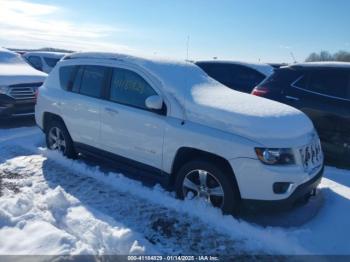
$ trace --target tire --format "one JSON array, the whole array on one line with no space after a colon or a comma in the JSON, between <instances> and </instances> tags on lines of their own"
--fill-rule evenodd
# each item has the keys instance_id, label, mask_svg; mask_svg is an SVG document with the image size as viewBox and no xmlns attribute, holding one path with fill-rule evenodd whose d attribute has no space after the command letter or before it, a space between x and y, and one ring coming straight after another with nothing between
<instances>
[{"instance_id":1,"label":"tire","mask_svg":"<svg viewBox=\"0 0 350 262\"><path fill-rule=\"evenodd\" d=\"M48 149L60 151L63 155L69 158L75 159L77 155L74 146L73 142L69 133L62 121L54 120L49 122L47 126L45 136L46 134L46 144ZM57 143L58 142L54 143L54 138L55 134L59 138L61 142Z\"/></svg>"},{"instance_id":2,"label":"tire","mask_svg":"<svg viewBox=\"0 0 350 262\"><path fill-rule=\"evenodd\" d=\"M181 199L192 195L192 198L196 198L201 197L208 201L211 205L222 209L223 213L228 214L236 214L240 200L238 189L234 182L233 177L231 180L229 177L222 169L213 164L208 161L202 160L195 160L187 163L181 167L177 174L176 179L175 186L177 197ZM207 189L203 188L205 183ZM218 190L220 186L222 190Z\"/></svg>"}]
</instances>

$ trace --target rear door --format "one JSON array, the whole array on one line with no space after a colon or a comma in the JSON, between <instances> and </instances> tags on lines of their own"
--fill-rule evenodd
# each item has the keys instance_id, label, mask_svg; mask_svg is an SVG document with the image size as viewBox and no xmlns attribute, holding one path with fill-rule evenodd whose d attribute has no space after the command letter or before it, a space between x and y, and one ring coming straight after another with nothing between
<instances>
[{"instance_id":1,"label":"rear door","mask_svg":"<svg viewBox=\"0 0 350 262\"><path fill-rule=\"evenodd\" d=\"M99 147L100 117L101 98L106 79L108 68L96 65L77 66L74 79L67 88L69 92L66 93L64 103L61 107L65 122L70 133L74 141L80 143L96 147ZM60 70L63 70L61 66Z\"/></svg>"},{"instance_id":2,"label":"rear door","mask_svg":"<svg viewBox=\"0 0 350 262\"><path fill-rule=\"evenodd\" d=\"M350 112L349 89L349 71L344 69L327 68L327 69L308 70L292 84L289 88L285 89L285 102L293 106L298 108L308 115L312 120L320 136L324 150L327 155L328 159L332 158L337 159L344 156L344 154L349 154L349 138Z\"/></svg>"}]
</instances>

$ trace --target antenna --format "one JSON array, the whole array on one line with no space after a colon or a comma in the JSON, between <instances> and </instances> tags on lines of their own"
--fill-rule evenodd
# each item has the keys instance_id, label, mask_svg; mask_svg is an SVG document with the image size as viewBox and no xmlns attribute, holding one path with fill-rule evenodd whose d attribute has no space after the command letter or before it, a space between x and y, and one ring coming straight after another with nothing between
<instances>
[{"instance_id":1,"label":"antenna","mask_svg":"<svg viewBox=\"0 0 350 262\"><path fill-rule=\"evenodd\" d=\"M189 49L190 37L188 34L187 38L186 47L186 59L188 62L189 58Z\"/></svg>"},{"instance_id":2,"label":"antenna","mask_svg":"<svg viewBox=\"0 0 350 262\"><path fill-rule=\"evenodd\" d=\"M297 64L297 62L293 53L294 52L290 52L290 54L295 64L296 62Z\"/></svg>"}]
</instances>

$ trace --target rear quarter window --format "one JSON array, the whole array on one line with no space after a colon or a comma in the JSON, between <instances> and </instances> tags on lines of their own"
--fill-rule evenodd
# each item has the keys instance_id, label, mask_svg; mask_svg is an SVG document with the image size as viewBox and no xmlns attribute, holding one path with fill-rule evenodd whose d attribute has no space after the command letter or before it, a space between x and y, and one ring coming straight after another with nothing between
<instances>
[{"instance_id":1,"label":"rear quarter window","mask_svg":"<svg viewBox=\"0 0 350 262\"><path fill-rule=\"evenodd\" d=\"M304 75L301 71L292 69L290 68L284 68L280 69L276 69L272 75L259 84L259 86L267 87L273 89L278 89L291 85L294 81L299 80L297 79Z\"/></svg>"}]
</instances>

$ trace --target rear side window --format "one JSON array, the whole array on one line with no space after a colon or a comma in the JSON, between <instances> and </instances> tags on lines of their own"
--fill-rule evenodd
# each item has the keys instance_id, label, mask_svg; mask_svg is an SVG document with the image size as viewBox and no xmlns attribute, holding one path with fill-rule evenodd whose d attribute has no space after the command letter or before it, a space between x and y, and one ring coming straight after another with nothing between
<instances>
[{"instance_id":1,"label":"rear side window","mask_svg":"<svg viewBox=\"0 0 350 262\"><path fill-rule=\"evenodd\" d=\"M198 63L198 67L199 66L210 76L216 80L224 84L228 85L231 81L231 77L230 70L229 66L225 64L221 64L207 63L208 64L202 63Z\"/></svg>"},{"instance_id":2,"label":"rear side window","mask_svg":"<svg viewBox=\"0 0 350 262\"><path fill-rule=\"evenodd\" d=\"M28 59L29 63L36 69L38 70L42 70L42 66L43 67L41 58L38 56L29 56Z\"/></svg>"},{"instance_id":3,"label":"rear side window","mask_svg":"<svg viewBox=\"0 0 350 262\"><path fill-rule=\"evenodd\" d=\"M60 59L54 58L52 58L44 57L44 60L47 65L52 68L55 66Z\"/></svg>"},{"instance_id":4,"label":"rear side window","mask_svg":"<svg viewBox=\"0 0 350 262\"><path fill-rule=\"evenodd\" d=\"M121 104L128 105L132 106L137 108L146 109L145 100L149 97L157 94L149 84L140 76L134 72L124 69L118 68L114 68L111 83L109 98L110 100Z\"/></svg>"},{"instance_id":5,"label":"rear side window","mask_svg":"<svg viewBox=\"0 0 350 262\"><path fill-rule=\"evenodd\" d=\"M261 87L267 87L267 88L279 90L287 87L295 81L301 79L299 78L303 76L303 74L301 71L289 68L282 68L280 69L276 69L274 73L269 77L261 83L258 85Z\"/></svg>"},{"instance_id":6,"label":"rear side window","mask_svg":"<svg viewBox=\"0 0 350 262\"><path fill-rule=\"evenodd\" d=\"M308 79L308 75L304 75L300 77L293 83L293 86L298 88L307 89L308 81L309 77Z\"/></svg>"},{"instance_id":7,"label":"rear side window","mask_svg":"<svg viewBox=\"0 0 350 262\"><path fill-rule=\"evenodd\" d=\"M241 66L232 66L233 71L234 73L232 81L232 85L234 89L242 91L250 92L254 87L264 80L265 76L262 74L252 69Z\"/></svg>"},{"instance_id":8,"label":"rear side window","mask_svg":"<svg viewBox=\"0 0 350 262\"><path fill-rule=\"evenodd\" d=\"M98 98L101 96L102 90L105 83L106 75L107 70L106 67L100 66L92 66L88 65L90 66L84 66L84 71L82 75L80 87L80 94L81 94L93 97Z\"/></svg>"},{"instance_id":9,"label":"rear side window","mask_svg":"<svg viewBox=\"0 0 350 262\"><path fill-rule=\"evenodd\" d=\"M346 99L349 98L348 87L349 89L349 73L345 71L339 70L331 70L322 70L309 72L305 77L295 84L296 87L302 88L306 90L320 94Z\"/></svg>"},{"instance_id":10,"label":"rear side window","mask_svg":"<svg viewBox=\"0 0 350 262\"><path fill-rule=\"evenodd\" d=\"M84 68L83 66L79 66L77 69L74 79L74 82L71 88L71 91L75 93L79 93L81 84L82 78L84 72Z\"/></svg>"},{"instance_id":11,"label":"rear side window","mask_svg":"<svg viewBox=\"0 0 350 262\"><path fill-rule=\"evenodd\" d=\"M62 89L66 90L70 90L73 85L73 84L75 73L78 67L76 66L64 66L59 69L60 84Z\"/></svg>"}]
</instances>

